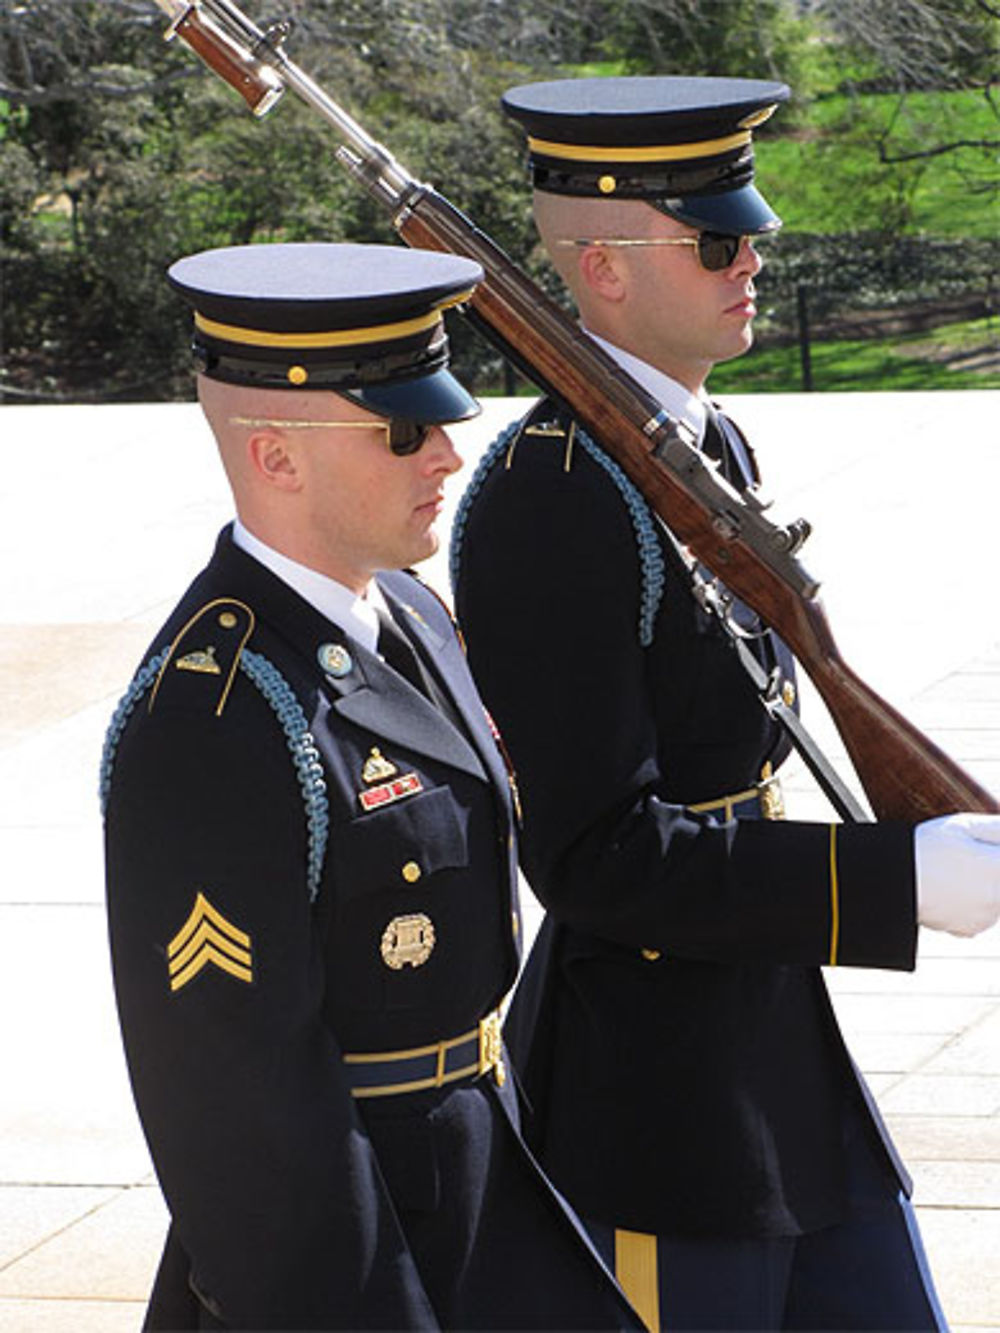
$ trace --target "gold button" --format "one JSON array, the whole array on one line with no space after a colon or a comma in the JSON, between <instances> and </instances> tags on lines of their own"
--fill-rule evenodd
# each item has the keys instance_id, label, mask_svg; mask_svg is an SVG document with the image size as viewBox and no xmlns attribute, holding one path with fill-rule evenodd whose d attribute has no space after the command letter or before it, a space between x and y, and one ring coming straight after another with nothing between
<instances>
[{"instance_id":1,"label":"gold button","mask_svg":"<svg viewBox=\"0 0 1000 1333\"><path fill-rule=\"evenodd\" d=\"M645 960L650 962L659 960L661 956L661 952L656 949L651 949L645 948L641 950L641 955Z\"/></svg>"},{"instance_id":2,"label":"gold button","mask_svg":"<svg viewBox=\"0 0 1000 1333\"><path fill-rule=\"evenodd\" d=\"M302 385L308 380L308 372L305 367L298 365L292 365L287 372L287 378L289 382L295 385Z\"/></svg>"},{"instance_id":3,"label":"gold button","mask_svg":"<svg viewBox=\"0 0 1000 1333\"><path fill-rule=\"evenodd\" d=\"M219 614L218 621L219 625L226 629L231 629L237 626L238 620L236 615L229 611L225 611Z\"/></svg>"},{"instance_id":4,"label":"gold button","mask_svg":"<svg viewBox=\"0 0 1000 1333\"><path fill-rule=\"evenodd\" d=\"M797 694L795 685L792 681L786 680L782 686L781 692L783 701L787 707L792 707L796 700Z\"/></svg>"},{"instance_id":5,"label":"gold button","mask_svg":"<svg viewBox=\"0 0 1000 1333\"><path fill-rule=\"evenodd\" d=\"M403 877L406 882L411 884L416 882L421 878L422 872L421 867L414 861L409 861L403 865L401 872Z\"/></svg>"},{"instance_id":6,"label":"gold button","mask_svg":"<svg viewBox=\"0 0 1000 1333\"><path fill-rule=\"evenodd\" d=\"M599 191L603 194L609 194L615 192L617 185L617 181L614 175L602 175L598 180L597 184Z\"/></svg>"}]
</instances>

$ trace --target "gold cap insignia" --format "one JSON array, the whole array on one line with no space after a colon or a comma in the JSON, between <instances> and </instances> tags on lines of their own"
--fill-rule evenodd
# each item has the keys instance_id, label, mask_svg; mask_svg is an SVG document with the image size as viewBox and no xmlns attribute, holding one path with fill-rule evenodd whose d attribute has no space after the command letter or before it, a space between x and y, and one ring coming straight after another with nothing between
<instances>
[{"instance_id":1,"label":"gold cap insignia","mask_svg":"<svg viewBox=\"0 0 1000 1333\"><path fill-rule=\"evenodd\" d=\"M739 126L744 129L751 129L755 128L769 119L777 109L778 104L774 103L749 114L738 122Z\"/></svg>"},{"instance_id":2,"label":"gold cap insignia","mask_svg":"<svg viewBox=\"0 0 1000 1333\"><path fill-rule=\"evenodd\" d=\"M424 964L431 955L436 941L434 925L430 918L422 912L394 917L384 930L380 945L381 957L388 967L397 971L408 965L415 968Z\"/></svg>"},{"instance_id":3,"label":"gold cap insignia","mask_svg":"<svg viewBox=\"0 0 1000 1333\"><path fill-rule=\"evenodd\" d=\"M211 964L239 980L249 984L253 978L251 937L233 925L199 891L189 918L166 948L171 991L177 992L197 975L207 965Z\"/></svg>"},{"instance_id":4,"label":"gold cap insignia","mask_svg":"<svg viewBox=\"0 0 1000 1333\"><path fill-rule=\"evenodd\" d=\"M221 675L221 668L215 658L215 647L209 644L204 650L197 650L190 652L175 660L175 669L210 675Z\"/></svg>"},{"instance_id":5,"label":"gold cap insignia","mask_svg":"<svg viewBox=\"0 0 1000 1333\"><path fill-rule=\"evenodd\" d=\"M396 775L398 771L397 767L382 755L378 747L372 747L370 754L364 764L362 771L362 780L367 783L377 782Z\"/></svg>"}]
</instances>

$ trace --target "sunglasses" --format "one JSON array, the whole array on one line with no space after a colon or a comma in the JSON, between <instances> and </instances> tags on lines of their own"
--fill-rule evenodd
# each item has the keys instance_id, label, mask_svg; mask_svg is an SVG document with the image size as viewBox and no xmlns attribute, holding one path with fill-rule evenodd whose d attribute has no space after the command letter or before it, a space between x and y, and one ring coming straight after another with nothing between
<instances>
[{"instance_id":1,"label":"sunglasses","mask_svg":"<svg viewBox=\"0 0 1000 1333\"><path fill-rule=\"evenodd\" d=\"M404 457L417 453L425 442L433 426L399 417L376 421L355 421L282 419L234 416L229 418L232 423L253 427L270 427L283 430L341 428L364 429L377 429L384 432L389 449L395 456Z\"/></svg>"},{"instance_id":2,"label":"sunglasses","mask_svg":"<svg viewBox=\"0 0 1000 1333\"><path fill-rule=\"evenodd\" d=\"M681 237L634 239L617 238L595 239L565 239L558 242L559 246L587 247L592 245L614 248L635 248L657 246L684 245L696 247L699 261L704 270L721 271L731 266L737 258L744 236L704 230L695 237Z\"/></svg>"}]
</instances>

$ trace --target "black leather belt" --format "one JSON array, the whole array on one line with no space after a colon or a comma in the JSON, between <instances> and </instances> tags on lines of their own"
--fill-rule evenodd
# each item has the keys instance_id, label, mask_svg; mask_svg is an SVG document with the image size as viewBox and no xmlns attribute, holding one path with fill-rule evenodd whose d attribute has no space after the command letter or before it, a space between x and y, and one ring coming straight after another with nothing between
<instances>
[{"instance_id":1,"label":"black leather belt","mask_svg":"<svg viewBox=\"0 0 1000 1333\"><path fill-rule=\"evenodd\" d=\"M457 1037L406 1050L369 1053L347 1053L342 1058L349 1069L352 1096L366 1098L407 1093L439 1087L462 1079L480 1077L492 1071L498 1085L502 1086L506 1078L503 1058L500 1014L498 1009L480 1021L476 1028Z\"/></svg>"}]
</instances>

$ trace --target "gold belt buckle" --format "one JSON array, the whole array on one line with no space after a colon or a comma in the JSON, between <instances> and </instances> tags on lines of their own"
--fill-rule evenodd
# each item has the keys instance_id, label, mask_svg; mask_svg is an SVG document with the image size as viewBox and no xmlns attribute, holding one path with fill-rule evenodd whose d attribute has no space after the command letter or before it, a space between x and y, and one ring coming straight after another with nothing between
<instances>
[{"instance_id":1,"label":"gold belt buckle","mask_svg":"<svg viewBox=\"0 0 1000 1333\"><path fill-rule=\"evenodd\" d=\"M767 820L784 820L786 813L784 799L780 779L773 771L770 763L765 763L761 773L761 781L759 785L759 798L762 817Z\"/></svg>"},{"instance_id":2,"label":"gold belt buckle","mask_svg":"<svg viewBox=\"0 0 1000 1333\"><path fill-rule=\"evenodd\" d=\"M498 1086L502 1087L506 1080L506 1071L503 1059L503 1051L501 1025L499 1011L495 1011L479 1022L479 1074L483 1075L492 1070Z\"/></svg>"}]
</instances>

